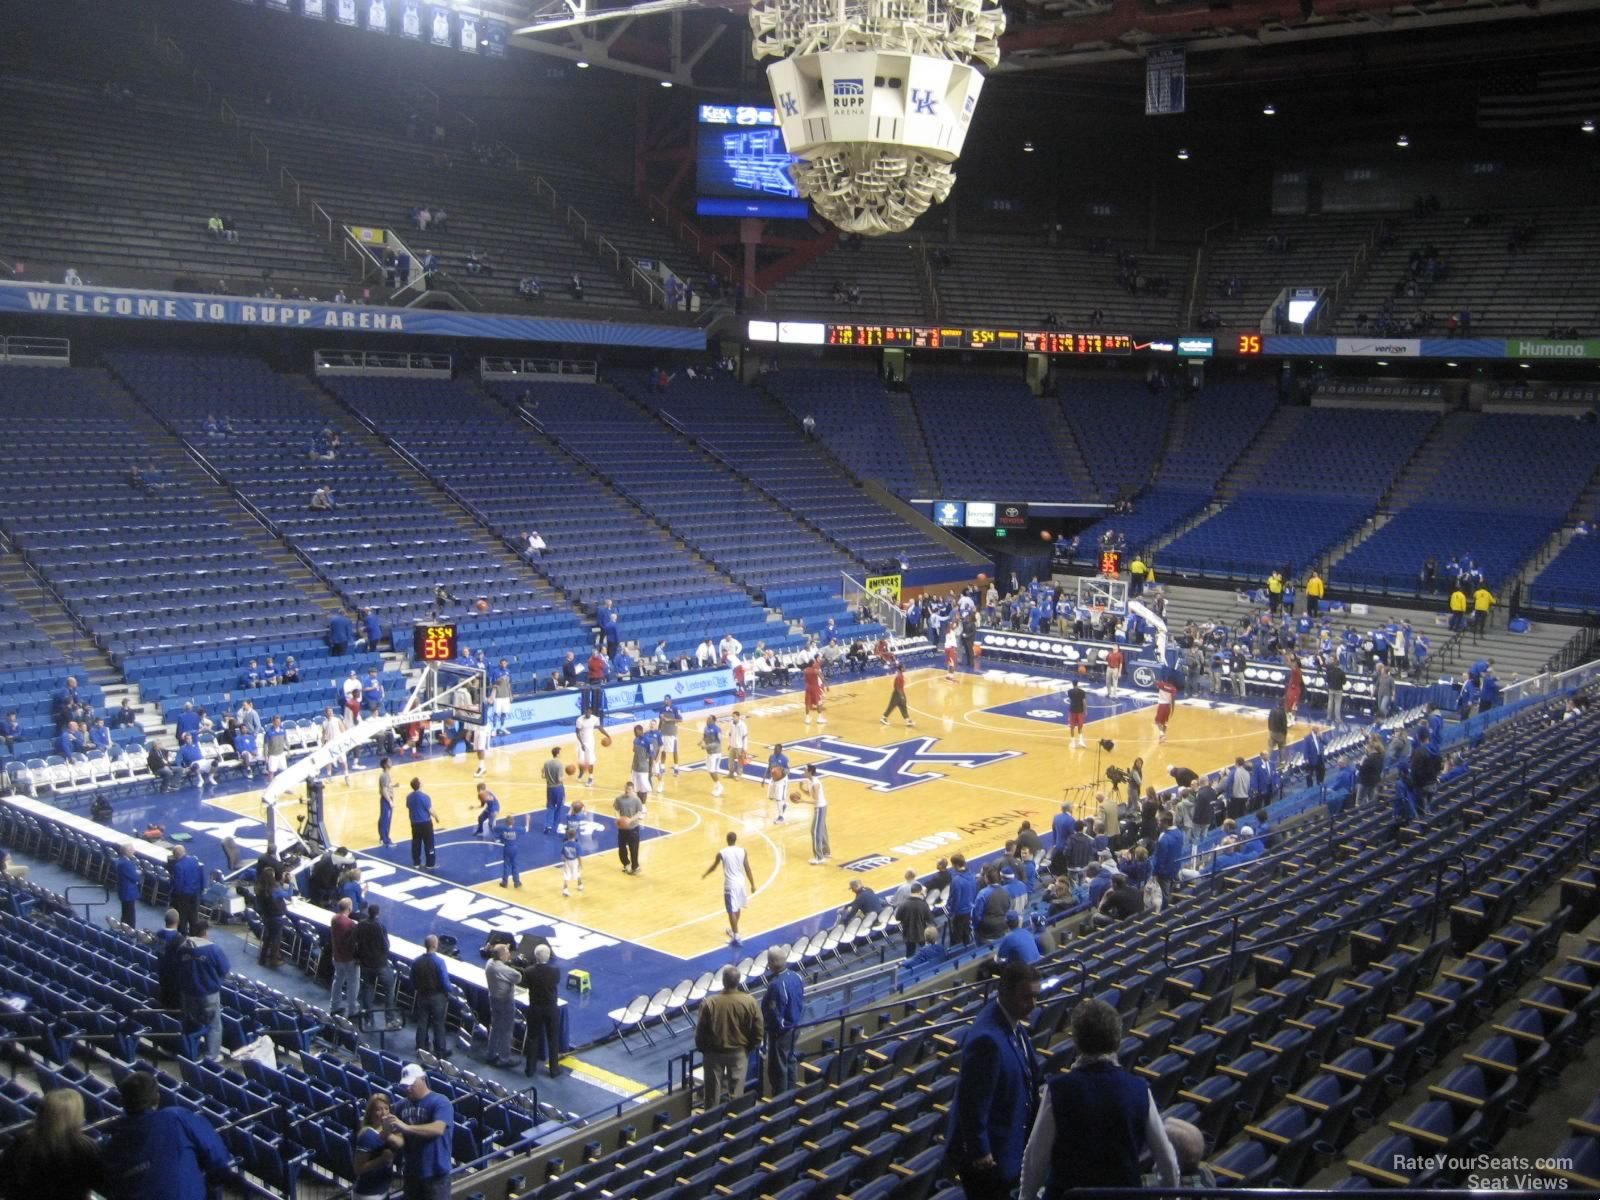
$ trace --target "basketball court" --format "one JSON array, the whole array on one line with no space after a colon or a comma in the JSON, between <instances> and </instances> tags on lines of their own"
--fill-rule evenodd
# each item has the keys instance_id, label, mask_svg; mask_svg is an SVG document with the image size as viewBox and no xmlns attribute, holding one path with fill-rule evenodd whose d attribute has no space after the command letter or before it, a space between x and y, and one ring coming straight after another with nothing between
<instances>
[{"instance_id":1,"label":"basketball court","mask_svg":"<svg viewBox=\"0 0 1600 1200\"><path fill-rule=\"evenodd\" d=\"M606 720L615 745L600 751L595 788L568 785L568 801L583 800L589 811L581 832L585 890L561 897L558 836L544 834L545 794L538 770L556 744L567 762L576 757L573 737L504 743L491 749L485 781L502 802L501 818L528 815L529 829L520 839L521 889L502 888L499 845L476 838L475 755L394 760L397 801L391 850L377 844L377 770L354 770L349 783L328 779L325 819L332 842L409 870L411 853L403 798L414 776L434 801L439 852L432 878L672 959L691 960L726 946L720 870L702 878L731 830L748 851L757 882L740 933L755 948L800 922L812 926L849 899L849 879L881 890L900 884L907 869L926 875L939 858L960 850L970 859L996 851L1025 818L1045 835L1064 798L1087 814L1106 768L1143 758L1145 783L1166 788L1173 764L1206 773L1265 749L1265 710L1251 705L1184 700L1174 710L1166 743L1158 743L1152 717L1154 693L1123 690L1115 700L1091 688L1085 750L1068 746L1064 680L998 669L947 679L941 669L919 669L906 674L914 728L880 722L890 683L881 673L835 682L827 695L827 726L804 724L800 692L684 711L680 737L683 772L649 801L639 875L621 872L610 805L627 777L633 725L654 713L615 713ZM718 798L696 747L705 716L737 707L749 724L752 758L745 778L725 779ZM810 866L812 810L797 786L806 763L815 763L826 779L832 861ZM792 761L788 819L779 825L765 785L765 758L780 741ZM259 800L248 793L210 801L243 816L259 815ZM638 991L657 985L639 978Z\"/></svg>"}]
</instances>

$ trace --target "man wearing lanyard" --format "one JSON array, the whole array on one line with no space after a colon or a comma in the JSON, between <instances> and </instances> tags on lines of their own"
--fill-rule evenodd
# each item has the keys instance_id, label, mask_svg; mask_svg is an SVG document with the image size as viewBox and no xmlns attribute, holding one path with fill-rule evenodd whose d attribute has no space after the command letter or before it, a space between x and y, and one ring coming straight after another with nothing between
<instances>
[{"instance_id":1,"label":"man wearing lanyard","mask_svg":"<svg viewBox=\"0 0 1600 1200\"><path fill-rule=\"evenodd\" d=\"M1020 1024L1036 1009L1040 992L1040 973L1031 965L1011 962L1002 971L996 996L979 1012L964 1042L947 1140L946 1160L956 1173L968 1200L1006 1200L1016 1188L1021 1176L1023 1153L1033 1119L1039 1071L1027 1029Z\"/></svg>"}]
</instances>

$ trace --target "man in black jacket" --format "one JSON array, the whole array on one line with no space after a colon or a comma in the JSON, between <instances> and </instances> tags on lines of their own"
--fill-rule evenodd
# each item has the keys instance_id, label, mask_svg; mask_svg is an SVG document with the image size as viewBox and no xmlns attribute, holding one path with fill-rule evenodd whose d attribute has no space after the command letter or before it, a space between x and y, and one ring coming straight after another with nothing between
<instances>
[{"instance_id":1,"label":"man in black jacket","mask_svg":"<svg viewBox=\"0 0 1600 1200\"><path fill-rule=\"evenodd\" d=\"M360 967L360 988L359 1007L363 1013L370 1012L378 995L378 989L382 987L388 1029L399 1029L403 1023L396 1006L397 980L390 958L388 933L379 918L379 905L369 905L365 918L356 923L356 957Z\"/></svg>"},{"instance_id":2,"label":"man in black jacket","mask_svg":"<svg viewBox=\"0 0 1600 1200\"><path fill-rule=\"evenodd\" d=\"M551 952L546 944L534 948L534 961L524 971L523 982L529 993L527 1012L527 1030L524 1047L525 1071L528 1076L535 1076L538 1057L542 1050L546 1052L549 1072L553 1078L565 1073L559 1062L561 1056L559 999L560 971L550 962Z\"/></svg>"},{"instance_id":3,"label":"man in black jacket","mask_svg":"<svg viewBox=\"0 0 1600 1200\"><path fill-rule=\"evenodd\" d=\"M933 915L925 897L925 888L920 882L912 885L910 894L898 907L896 911L908 959L914 956L923 944L923 932L933 923Z\"/></svg>"},{"instance_id":4,"label":"man in black jacket","mask_svg":"<svg viewBox=\"0 0 1600 1200\"><path fill-rule=\"evenodd\" d=\"M1358 785L1355 797L1355 807L1359 809L1368 804L1375 803L1378 790L1385 764L1385 754L1381 743L1374 748L1369 742L1369 748L1358 767L1357 776Z\"/></svg>"},{"instance_id":5,"label":"man in black jacket","mask_svg":"<svg viewBox=\"0 0 1600 1200\"><path fill-rule=\"evenodd\" d=\"M1329 722L1336 726L1342 722L1342 703L1347 682L1347 675L1337 662L1330 658L1324 671L1327 693L1327 714Z\"/></svg>"}]
</instances>

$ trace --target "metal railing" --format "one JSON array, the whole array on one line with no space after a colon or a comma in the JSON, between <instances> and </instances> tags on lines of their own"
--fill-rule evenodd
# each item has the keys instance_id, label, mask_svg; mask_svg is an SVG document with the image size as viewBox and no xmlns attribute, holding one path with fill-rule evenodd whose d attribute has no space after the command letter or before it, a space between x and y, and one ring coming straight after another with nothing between
<instances>
[{"instance_id":1,"label":"metal railing","mask_svg":"<svg viewBox=\"0 0 1600 1200\"><path fill-rule=\"evenodd\" d=\"M452 370L452 357L448 354L384 351L334 350L329 349L313 351L314 373L363 373L404 371L448 376Z\"/></svg>"},{"instance_id":2,"label":"metal railing","mask_svg":"<svg viewBox=\"0 0 1600 1200\"><path fill-rule=\"evenodd\" d=\"M1320 332L1330 327L1346 294L1362 281L1367 267L1386 231L1386 223L1381 218L1356 250L1350 263L1324 292L1311 319L1305 326L1305 333Z\"/></svg>"},{"instance_id":3,"label":"metal railing","mask_svg":"<svg viewBox=\"0 0 1600 1200\"><path fill-rule=\"evenodd\" d=\"M841 599L854 610L866 606L877 621L888 629L896 637L906 636L906 619L898 604L888 597L868 589L864 580L857 579L847 572L841 572Z\"/></svg>"},{"instance_id":4,"label":"metal railing","mask_svg":"<svg viewBox=\"0 0 1600 1200\"><path fill-rule=\"evenodd\" d=\"M646 199L646 214L662 223L675 240L691 249L696 256L732 288L740 284L740 271L736 264L700 233L693 223L675 212L664 198L658 195L648 195ZM745 301L757 303L762 311L769 310L769 296L767 291L751 283L745 287Z\"/></svg>"},{"instance_id":5,"label":"metal railing","mask_svg":"<svg viewBox=\"0 0 1600 1200\"><path fill-rule=\"evenodd\" d=\"M71 339L16 336L0 337L0 362L70 366Z\"/></svg>"},{"instance_id":6,"label":"metal railing","mask_svg":"<svg viewBox=\"0 0 1600 1200\"><path fill-rule=\"evenodd\" d=\"M499 380L534 379L592 383L598 379L598 363L594 360L573 360L557 358L528 358L487 355L479 360L479 377L486 380Z\"/></svg>"}]
</instances>

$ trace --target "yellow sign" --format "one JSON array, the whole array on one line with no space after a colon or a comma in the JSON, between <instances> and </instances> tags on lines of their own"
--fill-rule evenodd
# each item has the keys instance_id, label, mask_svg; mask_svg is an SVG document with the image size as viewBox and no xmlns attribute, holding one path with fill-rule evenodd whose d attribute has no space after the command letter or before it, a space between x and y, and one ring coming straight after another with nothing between
<instances>
[{"instance_id":1,"label":"yellow sign","mask_svg":"<svg viewBox=\"0 0 1600 1200\"><path fill-rule=\"evenodd\" d=\"M385 241L385 230L381 228L351 226L350 231L359 242L368 245L383 245Z\"/></svg>"},{"instance_id":2,"label":"yellow sign","mask_svg":"<svg viewBox=\"0 0 1600 1200\"><path fill-rule=\"evenodd\" d=\"M902 576L898 574L891 575L869 576L865 581L866 590L874 594L887 598L898 604L901 598Z\"/></svg>"}]
</instances>

